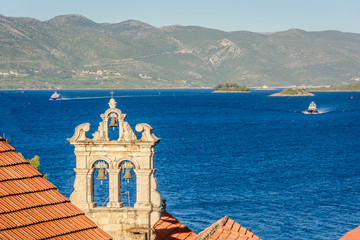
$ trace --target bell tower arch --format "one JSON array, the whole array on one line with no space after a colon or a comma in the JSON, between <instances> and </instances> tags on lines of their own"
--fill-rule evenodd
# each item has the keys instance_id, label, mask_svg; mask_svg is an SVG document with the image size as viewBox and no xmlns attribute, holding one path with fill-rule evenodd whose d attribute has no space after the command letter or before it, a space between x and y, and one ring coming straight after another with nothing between
<instances>
[{"instance_id":1,"label":"bell tower arch","mask_svg":"<svg viewBox=\"0 0 360 240\"><path fill-rule=\"evenodd\" d=\"M112 97L109 102L109 108L101 115L102 121L99 123L98 130L92 134L93 138L89 138L85 135L90 129L90 123L84 123L76 126L74 135L67 139L75 148L74 152L76 156L76 175L74 183L74 190L70 197L71 202L80 208L102 229L112 235L114 239L139 239L139 234L133 234L136 233L145 234L147 239L154 239L152 232L152 228L160 217L160 213L161 197L157 190L157 185L155 175L154 161L155 147L160 141L153 133L152 127L144 122L136 125L135 130L142 133L141 138L139 140L126 120L125 122L126 115L117 108L115 100ZM126 172L126 176L131 182L130 169L135 175L134 179L136 182L136 199L135 204L131 207L124 206L121 193L123 186L121 186L121 171ZM104 206L98 206L94 199L94 182L98 179L108 179L108 203ZM118 138L113 140L109 139L109 128L117 128L118 133ZM97 168L99 174L96 180L94 174Z\"/></svg>"}]
</instances>

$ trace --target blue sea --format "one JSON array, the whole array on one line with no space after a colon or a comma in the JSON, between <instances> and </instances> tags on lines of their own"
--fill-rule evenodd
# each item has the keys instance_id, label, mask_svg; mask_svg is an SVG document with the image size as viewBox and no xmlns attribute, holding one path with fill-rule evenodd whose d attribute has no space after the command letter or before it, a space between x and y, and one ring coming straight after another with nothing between
<instances>
[{"instance_id":1,"label":"blue sea","mask_svg":"<svg viewBox=\"0 0 360 240\"><path fill-rule=\"evenodd\" d=\"M134 129L137 123L147 123L153 127L155 135L162 139L156 147L155 162L158 190L162 198L166 198L168 211L195 232L199 232L226 215L264 239L338 239L346 233L360 225L360 92L349 92L315 93L316 97L268 97L275 91L253 91L249 93L212 93L210 89L182 90L114 90L114 97L117 102L117 107L127 114L127 120ZM59 91L65 99L58 101L48 101L53 91L2 91L0 93L0 133L6 137L14 147L26 157L40 156L40 172L48 174L48 180L55 184L64 195L69 197L73 190L75 161L74 148L66 139L72 137L75 127L82 123L90 122L91 126L88 137L97 129L101 114L108 110L109 90L69 90ZM95 186L99 193L98 201L107 200L106 183ZM320 114L303 114L312 100L317 104Z\"/></svg>"}]
</instances>

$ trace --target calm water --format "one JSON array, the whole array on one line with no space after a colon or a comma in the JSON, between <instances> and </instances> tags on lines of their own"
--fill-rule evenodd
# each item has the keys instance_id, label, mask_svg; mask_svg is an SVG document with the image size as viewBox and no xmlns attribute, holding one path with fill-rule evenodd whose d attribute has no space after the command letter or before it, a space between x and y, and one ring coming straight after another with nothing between
<instances>
[{"instance_id":1,"label":"calm water","mask_svg":"<svg viewBox=\"0 0 360 240\"><path fill-rule=\"evenodd\" d=\"M226 215L248 228L264 239L338 239L346 232L360 225L360 138L360 93L316 93L316 97L284 98L267 97L272 91L259 91L243 94L212 94L210 90L115 90L115 98L119 108L128 115L126 119L134 129L137 123L145 122L153 126L155 135L162 139L156 149L155 161L158 189L162 197L167 199L168 211L197 233ZM0 133L5 133L17 151L30 158L36 154L40 156L42 173L48 173L48 179L55 184L64 195L69 197L73 189L75 160L74 149L66 140L72 136L77 125L88 122L92 125L89 136L96 130L102 113L108 108L109 90L61 91L66 100L58 101L48 101L52 91L0 91ZM311 101L315 101L322 114L314 115L303 114ZM100 198L108 193L98 190ZM106 187L106 182L95 188L100 189Z\"/></svg>"}]
</instances>

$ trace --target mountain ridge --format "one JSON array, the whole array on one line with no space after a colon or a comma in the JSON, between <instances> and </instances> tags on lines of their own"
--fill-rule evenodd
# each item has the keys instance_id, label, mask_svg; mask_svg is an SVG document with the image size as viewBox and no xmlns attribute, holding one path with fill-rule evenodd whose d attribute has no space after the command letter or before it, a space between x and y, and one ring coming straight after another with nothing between
<instances>
[{"instance_id":1,"label":"mountain ridge","mask_svg":"<svg viewBox=\"0 0 360 240\"><path fill-rule=\"evenodd\" d=\"M360 63L360 34L336 31L308 32L298 29L290 29L286 31L268 34L245 31L228 32L196 26L171 25L157 28L141 21L129 20L118 23L97 23L79 14L61 15L45 21L28 18L7 17L0 14L0 89L23 88L33 89L76 88L137 88L212 87L219 83L233 82L242 85L250 86L309 85L331 85L352 82L360 77L360 71L357 67Z\"/></svg>"}]
</instances>

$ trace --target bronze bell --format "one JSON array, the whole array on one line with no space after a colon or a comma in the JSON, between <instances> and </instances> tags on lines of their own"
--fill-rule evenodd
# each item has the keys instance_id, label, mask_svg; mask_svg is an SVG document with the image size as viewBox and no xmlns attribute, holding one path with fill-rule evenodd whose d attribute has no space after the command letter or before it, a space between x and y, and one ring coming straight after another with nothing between
<instances>
[{"instance_id":1,"label":"bronze bell","mask_svg":"<svg viewBox=\"0 0 360 240\"><path fill-rule=\"evenodd\" d=\"M100 168L98 171L98 175L96 179L99 180L101 180L101 185L102 183L102 181L107 179L105 170L104 168Z\"/></svg>"},{"instance_id":2,"label":"bronze bell","mask_svg":"<svg viewBox=\"0 0 360 240\"><path fill-rule=\"evenodd\" d=\"M109 126L114 128L113 129L116 127L118 127L117 120L115 117L113 117L112 116L111 121Z\"/></svg>"},{"instance_id":3,"label":"bronze bell","mask_svg":"<svg viewBox=\"0 0 360 240\"><path fill-rule=\"evenodd\" d=\"M133 177L131 172L131 168L127 168L125 169L125 173L123 177L123 178L128 180L129 183L129 179L132 179Z\"/></svg>"}]
</instances>

